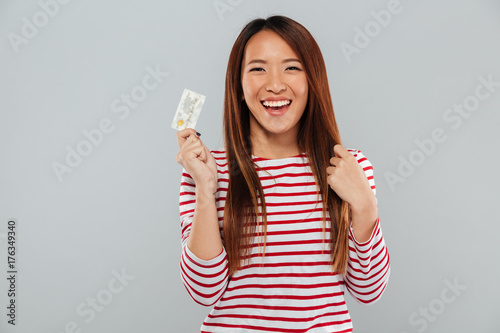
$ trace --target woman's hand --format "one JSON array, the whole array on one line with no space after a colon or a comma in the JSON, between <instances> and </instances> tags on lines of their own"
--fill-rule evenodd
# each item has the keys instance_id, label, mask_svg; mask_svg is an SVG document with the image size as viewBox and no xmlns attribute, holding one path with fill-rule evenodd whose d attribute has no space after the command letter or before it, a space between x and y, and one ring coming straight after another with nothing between
<instances>
[{"instance_id":1,"label":"woman's hand","mask_svg":"<svg viewBox=\"0 0 500 333\"><path fill-rule=\"evenodd\" d=\"M195 129L187 128L176 133L177 135L178 144L180 149L176 156L176 161L183 166L185 170L189 173L196 183L197 187L203 187L211 191L210 193L216 192L217 188L217 181L218 177L217 172L217 166L214 158L207 147L203 144L201 140L197 135Z\"/></svg>"},{"instance_id":2,"label":"woman's hand","mask_svg":"<svg viewBox=\"0 0 500 333\"><path fill-rule=\"evenodd\" d=\"M373 209L375 209L375 217L377 209L376 199L363 169L352 154L339 144L334 146L335 157L329 159L332 166L326 167L327 175L327 181L330 186L337 194L340 198L349 203L351 211L362 212L369 215L374 215Z\"/></svg>"}]
</instances>

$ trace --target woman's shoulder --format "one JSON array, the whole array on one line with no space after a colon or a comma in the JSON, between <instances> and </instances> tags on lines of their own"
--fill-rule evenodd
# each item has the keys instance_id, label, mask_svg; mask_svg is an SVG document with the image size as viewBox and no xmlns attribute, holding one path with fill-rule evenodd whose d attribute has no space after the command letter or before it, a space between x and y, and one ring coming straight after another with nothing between
<instances>
[{"instance_id":1,"label":"woman's shoulder","mask_svg":"<svg viewBox=\"0 0 500 333\"><path fill-rule=\"evenodd\" d=\"M349 148L345 147L346 150L350 152L353 156L357 158L359 156L364 156L364 155L360 149L353 148Z\"/></svg>"},{"instance_id":2,"label":"woman's shoulder","mask_svg":"<svg viewBox=\"0 0 500 333\"><path fill-rule=\"evenodd\" d=\"M352 155L356 157L358 153L360 153L362 152L358 149L354 148L350 148L344 147L347 151L349 151Z\"/></svg>"},{"instance_id":3,"label":"woman's shoulder","mask_svg":"<svg viewBox=\"0 0 500 333\"><path fill-rule=\"evenodd\" d=\"M222 158L222 156L225 160L226 156L226 150L224 146L214 149L211 149L210 152L214 157L215 158Z\"/></svg>"},{"instance_id":4,"label":"woman's shoulder","mask_svg":"<svg viewBox=\"0 0 500 333\"><path fill-rule=\"evenodd\" d=\"M226 151L225 147L220 147L216 149L211 149L210 152L214 158L217 165L220 170L222 170L226 168L227 166L227 162Z\"/></svg>"},{"instance_id":5,"label":"woman's shoulder","mask_svg":"<svg viewBox=\"0 0 500 333\"><path fill-rule=\"evenodd\" d=\"M352 148L344 148L348 151L357 159L358 163L362 165L363 166L371 166L371 164L367 158L364 154L360 149Z\"/></svg>"}]
</instances>

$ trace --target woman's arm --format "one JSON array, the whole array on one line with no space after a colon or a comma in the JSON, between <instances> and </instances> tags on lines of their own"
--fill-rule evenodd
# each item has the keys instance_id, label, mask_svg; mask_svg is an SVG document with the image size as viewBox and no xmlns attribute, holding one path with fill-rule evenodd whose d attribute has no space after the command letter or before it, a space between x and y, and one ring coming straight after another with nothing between
<instances>
[{"instance_id":1,"label":"woman's arm","mask_svg":"<svg viewBox=\"0 0 500 333\"><path fill-rule=\"evenodd\" d=\"M390 274L390 257L383 236L379 217L377 216L370 234L367 234L368 238L358 239L353 229L353 221L349 229L349 258L347 272L345 279L346 288L357 301L363 304L372 304L378 300L382 295L387 285ZM361 151L350 151L356 158L365 173L369 184L375 196L376 191L373 173L373 168L371 164Z\"/></svg>"},{"instance_id":2,"label":"woman's arm","mask_svg":"<svg viewBox=\"0 0 500 333\"><path fill-rule=\"evenodd\" d=\"M192 252L199 258L203 260L209 260L214 258L222 252L223 246L219 227L215 197L216 192L212 192L212 190L203 186L195 186L195 209L189 237L187 243L187 245Z\"/></svg>"},{"instance_id":3,"label":"woman's arm","mask_svg":"<svg viewBox=\"0 0 500 333\"><path fill-rule=\"evenodd\" d=\"M180 262L181 276L184 286L192 298L201 305L210 306L216 303L222 295L227 285L228 279L228 263L226 253L222 244L214 196L197 187L188 173L183 169L181 182L180 197L180 213L182 236L182 254Z\"/></svg>"},{"instance_id":4,"label":"woman's arm","mask_svg":"<svg viewBox=\"0 0 500 333\"><path fill-rule=\"evenodd\" d=\"M228 263L226 253L223 246L219 226L215 196L217 189L217 167L214 158L211 153L203 144L193 129L186 129L178 133L178 137L180 150L176 157L177 162L183 166L179 201L183 250L180 264L182 281L188 292L195 301L203 305L213 305L221 296L227 285L228 279Z\"/></svg>"},{"instance_id":5,"label":"woman's arm","mask_svg":"<svg viewBox=\"0 0 500 333\"><path fill-rule=\"evenodd\" d=\"M193 208L194 213L192 217L190 236L188 242L188 247L196 256L203 260L209 260L219 255L222 249L222 242L219 230L218 219L215 201L215 195L217 191L218 175L217 166L214 158L209 150L202 142L198 134L194 129L187 128L178 132L177 137L180 150L176 156L176 161L183 166L183 179L181 183L192 187L190 193L194 192L195 196L188 199L187 203L196 203ZM181 200L184 193L181 188Z\"/></svg>"}]
</instances>

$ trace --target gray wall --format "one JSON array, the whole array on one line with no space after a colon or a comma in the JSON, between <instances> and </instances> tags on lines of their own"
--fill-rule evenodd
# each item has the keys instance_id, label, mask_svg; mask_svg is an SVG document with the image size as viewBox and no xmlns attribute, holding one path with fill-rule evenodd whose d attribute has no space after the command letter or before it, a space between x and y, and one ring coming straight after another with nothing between
<instances>
[{"instance_id":1,"label":"gray wall","mask_svg":"<svg viewBox=\"0 0 500 333\"><path fill-rule=\"evenodd\" d=\"M174 161L178 150L175 133L170 124L184 87L208 96L196 128L210 150L222 146L222 109L225 71L231 46L243 25L255 17L281 13L300 21L316 37L326 61L336 115L346 147L361 149L374 166L381 220L392 263L391 280L381 300L372 306L362 306L346 295L356 332L396 333L430 332L498 332L499 263L499 158L494 149L499 144L500 60L500 4L496 1L322 1L73 1L55 6L56 1L0 1L0 111L0 258L3 276L7 275L7 221L16 219L16 326L7 324L7 278L0 278L0 332L197 332L209 309L195 304L184 289L179 274L180 238L178 196L181 166ZM381 26L372 14L391 8L391 19ZM145 90L142 81L155 70L160 72ZM357 35L366 28L371 29L368 43ZM80 150L86 157L68 157L70 150ZM132 93L137 101L128 106L123 98ZM349 56L341 50L356 48Z\"/></svg>"}]
</instances>

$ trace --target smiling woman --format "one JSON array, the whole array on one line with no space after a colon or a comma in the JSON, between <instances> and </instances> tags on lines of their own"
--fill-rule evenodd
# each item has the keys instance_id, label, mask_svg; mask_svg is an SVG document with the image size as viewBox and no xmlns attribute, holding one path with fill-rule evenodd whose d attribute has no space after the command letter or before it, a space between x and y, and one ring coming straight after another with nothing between
<instances>
[{"instance_id":1,"label":"smiling woman","mask_svg":"<svg viewBox=\"0 0 500 333\"><path fill-rule=\"evenodd\" d=\"M379 300L387 285L390 273L390 260L383 236L378 212L372 165L360 150L343 148L333 109L323 57L312 35L298 22L284 16L272 16L266 19L255 19L245 26L235 42L229 57L226 78L224 104L224 127L225 147L210 151L193 129L184 129L176 134L180 150L175 158L183 167L180 192L180 213L183 250L180 264L183 283L188 293L197 303L214 307L201 326L201 332L351 332L353 327L344 297L345 288L361 304L370 304Z\"/></svg>"},{"instance_id":2,"label":"smiling woman","mask_svg":"<svg viewBox=\"0 0 500 333\"><path fill-rule=\"evenodd\" d=\"M246 45L242 65L242 79L243 97L250 111L250 130L253 141L254 153L259 156L271 158L278 158L282 156L290 156L299 153L296 140L300 126L299 121L307 104L308 92L308 84L307 77L302 64L294 50L275 32L268 30L262 30L250 38ZM283 143L287 140L287 145L275 145L277 138ZM271 150L274 145L275 151Z\"/></svg>"}]
</instances>

